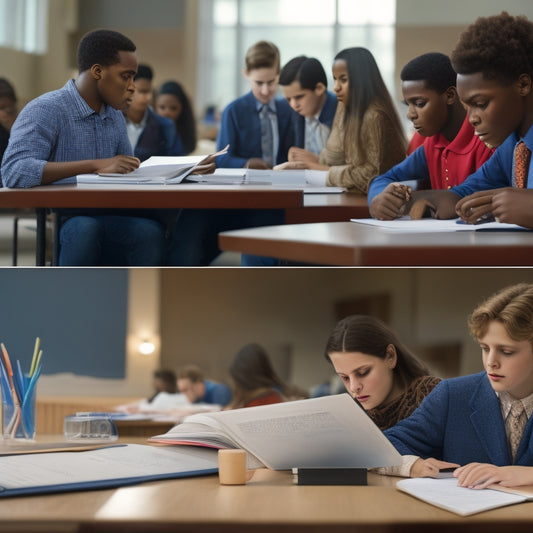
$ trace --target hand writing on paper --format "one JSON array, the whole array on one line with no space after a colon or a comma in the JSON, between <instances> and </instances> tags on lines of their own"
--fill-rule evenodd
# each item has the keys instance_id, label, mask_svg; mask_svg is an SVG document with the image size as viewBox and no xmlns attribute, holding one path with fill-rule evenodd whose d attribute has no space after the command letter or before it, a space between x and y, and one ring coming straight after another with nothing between
<instances>
[{"instance_id":1,"label":"hand writing on paper","mask_svg":"<svg viewBox=\"0 0 533 533\"><path fill-rule=\"evenodd\" d=\"M99 160L96 161L96 172L104 174L113 173L125 174L131 172L140 166L140 159L132 156L118 155L111 158Z\"/></svg>"},{"instance_id":2,"label":"hand writing on paper","mask_svg":"<svg viewBox=\"0 0 533 533\"><path fill-rule=\"evenodd\" d=\"M489 212L500 222L516 224L533 229L533 190L529 189L521 189L510 187L485 191L480 191L466 197L459 201L456 208L458 215L467 222L474 223Z\"/></svg>"},{"instance_id":3,"label":"hand writing on paper","mask_svg":"<svg viewBox=\"0 0 533 533\"><path fill-rule=\"evenodd\" d=\"M412 190L411 187L395 182L388 185L381 193L374 197L370 205L370 212L373 217L379 220L392 220L400 217L405 214L411 199Z\"/></svg>"},{"instance_id":4,"label":"hand writing on paper","mask_svg":"<svg viewBox=\"0 0 533 533\"><path fill-rule=\"evenodd\" d=\"M414 478L419 477L429 477L436 478L439 473L440 469L446 469L450 468L459 467L458 464L439 460L432 458L425 459L418 458L415 462L411 467L410 476Z\"/></svg>"}]
</instances>

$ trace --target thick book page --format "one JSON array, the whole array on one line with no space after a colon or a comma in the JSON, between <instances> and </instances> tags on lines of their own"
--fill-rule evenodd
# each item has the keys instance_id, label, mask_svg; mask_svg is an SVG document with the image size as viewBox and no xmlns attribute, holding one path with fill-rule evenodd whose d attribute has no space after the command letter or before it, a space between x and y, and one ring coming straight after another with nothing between
<instances>
[{"instance_id":1,"label":"thick book page","mask_svg":"<svg viewBox=\"0 0 533 533\"><path fill-rule=\"evenodd\" d=\"M455 478L440 479L424 478L413 478L399 481L396 485L398 489L407 493L421 500L459 515L466 516L496 508L523 502L527 500L527 497L489 489L483 489L479 490L459 487Z\"/></svg>"},{"instance_id":2,"label":"thick book page","mask_svg":"<svg viewBox=\"0 0 533 533\"><path fill-rule=\"evenodd\" d=\"M66 490L78 490L108 486L118 486L156 479L190 476L216 472L218 468L217 455L213 450L195 448L159 447L144 445L119 445L86 452L19 455L0 457L0 497L33 492L56 492Z\"/></svg>"},{"instance_id":3,"label":"thick book page","mask_svg":"<svg viewBox=\"0 0 533 533\"><path fill-rule=\"evenodd\" d=\"M400 464L402 458L363 409L346 393L318 398L198 415L188 417L185 423L203 421L215 431L225 434L239 447L246 450L269 468L279 470L295 468L367 468ZM168 434L175 440L180 440L181 427L185 426L184 433L190 433L191 426L184 424L171 429Z\"/></svg>"},{"instance_id":4,"label":"thick book page","mask_svg":"<svg viewBox=\"0 0 533 533\"><path fill-rule=\"evenodd\" d=\"M429 218L425 218L418 220L412 220L409 216L405 216L391 221L386 221L369 218L370 219L351 219L352 222L379 227L385 231L409 233L430 233L445 232L468 231L490 231L494 230L509 231L531 231L526 228L513 224L509 224L497 222L490 222L475 224L468 224L464 223L458 218L454 219L444 220Z\"/></svg>"},{"instance_id":5,"label":"thick book page","mask_svg":"<svg viewBox=\"0 0 533 533\"><path fill-rule=\"evenodd\" d=\"M328 189L328 192L344 192L345 188L335 187L327 187L326 184L327 171L322 171L306 169L283 170L261 169L237 168L239 169L218 168L211 179L211 183L216 183L217 177L221 182L232 179L234 183L256 185L271 185L276 187L304 189L311 192L315 188L324 189Z\"/></svg>"}]
</instances>

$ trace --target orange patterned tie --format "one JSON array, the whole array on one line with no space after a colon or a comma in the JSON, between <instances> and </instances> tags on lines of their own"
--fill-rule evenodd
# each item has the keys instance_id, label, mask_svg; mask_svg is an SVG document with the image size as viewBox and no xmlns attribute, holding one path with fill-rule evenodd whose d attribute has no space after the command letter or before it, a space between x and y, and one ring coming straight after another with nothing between
<instances>
[{"instance_id":1,"label":"orange patterned tie","mask_svg":"<svg viewBox=\"0 0 533 533\"><path fill-rule=\"evenodd\" d=\"M527 147L523 141L520 141L515 148L515 172L516 188L525 188L527 185L527 179L531 155L531 151Z\"/></svg>"}]
</instances>

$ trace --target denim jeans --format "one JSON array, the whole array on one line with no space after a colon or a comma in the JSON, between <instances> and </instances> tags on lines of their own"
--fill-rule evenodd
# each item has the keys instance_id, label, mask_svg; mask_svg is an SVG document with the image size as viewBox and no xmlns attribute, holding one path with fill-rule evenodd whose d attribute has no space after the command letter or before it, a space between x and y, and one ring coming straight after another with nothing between
<instances>
[{"instance_id":1,"label":"denim jeans","mask_svg":"<svg viewBox=\"0 0 533 533\"><path fill-rule=\"evenodd\" d=\"M62 223L60 230L60 241L59 262L60 266L158 266L163 265L166 245L165 240L165 227L159 222L149 218L113 215L83 216L70 217Z\"/></svg>"}]
</instances>

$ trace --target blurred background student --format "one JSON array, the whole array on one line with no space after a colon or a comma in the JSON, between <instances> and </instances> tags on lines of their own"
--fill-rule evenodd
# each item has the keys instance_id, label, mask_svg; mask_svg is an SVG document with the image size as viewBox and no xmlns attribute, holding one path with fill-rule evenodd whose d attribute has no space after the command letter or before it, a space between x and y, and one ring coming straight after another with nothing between
<instances>
[{"instance_id":1,"label":"blurred background student","mask_svg":"<svg viewBox=\"0 0 533 533\"><path fill-rule=\"evenodd\" d=\"M180 83L171 80L163 83L157 92L155 100L155 110L158 115L170 119L174 123L176 130L176 134L175 143L172 152L176 156L188 155L195 151L197 144L197 135L196 122L192 105L190 100Z\"/></svg>"},{"instance_id":2,"label":"blurred background student","mask_svg":"<svg viewBox=\"0 0 533 533\"><path fill-rule=\"evenodd\" d=\"M374 317L363 315L351 315L338 322L327 341L326 356L343 382L349 394L359 402L381 430L387 429L408 416L416 409L423 399L441 380L432 376L428 368L407 349L384 323Z\"/></svg>"},{"instance_id":3,"label":"blurred background student","mask_svg":"<svg viewBox=\"0 0 533 533\"><path fill-rule=\"evenodd\" d=\"M154 371L152 381L154 389L154 394L147 400L150 404L160 392L164 392L172 394L178 393L177 383L177 379L176 375L174 371L169 369L159 369Z\"/></svg>"},{"instance_id":4,"label":"blurred background student","mask_svg":"<svg viewBox=\"0 0 533 533\"><path fill-rule=\"evenodd\" d=\"M205 378L203 370L196 365L186 365L178 370L177 377L177 384L179 392L185 394L191 403L200 403L217 404L225 407L232 399L231 389L227 385L209 380Z\"/></svg>"},{"instance_id":5,"label":"blurred background student","mask_svg":"<svg viewBox=\"0 0 533 533\"><path fill-rule=\"evenodd\" d=\"M176 155L173 151L176 134L174 125L171 120L157 115L151 107L153 96L152 82L153 78L153 70L147 65L140 64L136 76L134 77L135 89L130 106L124 112L128 136L136 157L143 161L152 156L163 156Z\"/></svg>"},{"instance_id":6,"label":"blurred background student","mask_svg":"<svg viewBox=\"0 0 533 533\"><path fill-rule=\"evenodd\" d=\"M286 383L280 378L274 369L267 353L264 348L255 343L249 343L242 347L235 356L229 367L229 371L233 384L233 400L228 407L230 409L257 406L283 402L288 400L301 399L308 396L307 392Z\"/></svg>"},{"instance_id":7,"label":"blurred background student","mask_svg":"<svg viewBox=\"0 0 533 533\"><path fill-rule=\"evenodd\" d=\"M0 78L0 162L7 147L9 139L11 128L17 116L17 97L13 86L6 78Z\"/></svg>"},{"instance_id":8,"label":"blurred background student","mask_svg":"<svg viewBox=\"0 0 533 533\"><path fill-rule=\"evenodd\" d=\"M327 171L326 185L344 187L350 192L366 194L371 180L375 177L382 174L405 158L407 143L399 117L372 53L365 48L357 47L343 50L336 55L333 65L334 90L338 100L337 110L329 139L317 162L314 153L298 148L292 148L289 152L289 164L284 168L307 168Z\"/></svg>"}]
</instances>

